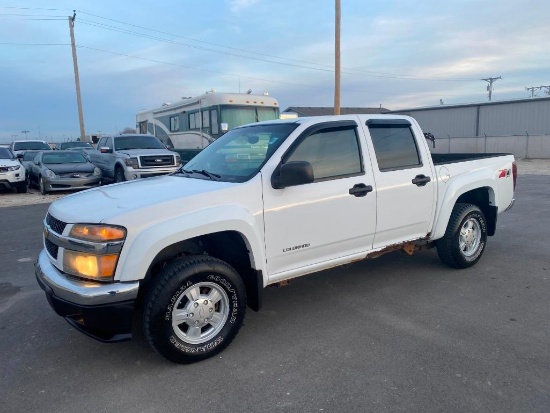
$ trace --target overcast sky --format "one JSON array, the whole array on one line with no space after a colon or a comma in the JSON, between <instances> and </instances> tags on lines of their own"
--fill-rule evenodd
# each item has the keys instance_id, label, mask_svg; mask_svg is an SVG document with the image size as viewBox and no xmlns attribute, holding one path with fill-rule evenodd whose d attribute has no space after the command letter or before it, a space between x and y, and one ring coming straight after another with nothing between
<instances>
[{"instance_id":1,"label":"overcast sky","mask_svg":"<svg viewBox=\"0 0 550 413\"><path fill-rule=\"evenodd\" d=\"M164 102L175 102L183 96L195 96L213 88L220 92L267 92L279 101L281 109L291 106L332 106L334 101L334 0L231 0L95 1L0 0L0 143L26 137L57 141L78 138L79 127L68 19L76 7L75 32L86 133L112 133L135 125L135 115L140 110L159 106ZM396 109L446 104L487 102L487 83L479 79L502 76L494 84L493 101L531 97L526 87L550 85L549 23L550 1L540 0L425 0L377 1L342 0L341 50L342 82L341 107L382 107ZM536 92L538 96L547 96L544 89Z\"/></svg>"}]
</instances>

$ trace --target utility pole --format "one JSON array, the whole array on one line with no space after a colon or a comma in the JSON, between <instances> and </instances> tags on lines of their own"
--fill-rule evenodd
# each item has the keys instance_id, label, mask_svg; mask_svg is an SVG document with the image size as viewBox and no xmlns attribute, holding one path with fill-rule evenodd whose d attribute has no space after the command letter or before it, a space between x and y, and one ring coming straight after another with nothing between
<instances>
[{"instance_id":1,"label":"utility pole","mask_svg":"<svg viewBox=\"0 0 550 413\"><path fill-rule=\"evenodd\" d=\"M488 100L491 101L492 99L493 84L496 80L501 79L501 76L497 77L493 77L480 79L487 82L488 82L487 88L488 94Z\"/></svg>"},{"instance_id":2,"label":"utility pole","mask_svg":"<svg viewBox=\"0 0 550 413\"><path fill-rule=\"evenodd\" d=\"M340 64L340 37L341 15L341 0L335 0L335 81L334 104L334 114L339 116L340 112L340 85L341 81Z\"/></svg>"},{"instance_id":3,"label":"utility pole","mask_svg":"<svg viewBox=\"0 0 550 413\"><path fill-rule=\"evenodd\" d=\"M68 17L69 22L70 32L72 51L73 62L74 68L75 81L77 100L79 118L80 132L80 141L85 142L86 140L81 98L79 77L77 57L76 50L74 32L74 25L76 14L75 10L73 10L73 16Z\"/></svg>"},{"instance_id":4,"label":"utility pole","mask_svg":"<svg viewBox=\"0 0 550 413\"><path fill-rule=\"evenodd\" d=\"M25 134L25 140L27 140L27 134L31 131L27 130L24 130L20 132Z\"/></svg>"},{"instance_id":5,"label":"utility pole","mask_svg":"<svg viewBox=\"0 0 550 413\"><path fill-rule=\"evenodd\" d=\"M531 97L535 97L536 96L535 94L535 90L540 89L542 89L542 86L538 87L526 87L525 90L530 91L531 91Z\"/></svg>"}]
</instances>

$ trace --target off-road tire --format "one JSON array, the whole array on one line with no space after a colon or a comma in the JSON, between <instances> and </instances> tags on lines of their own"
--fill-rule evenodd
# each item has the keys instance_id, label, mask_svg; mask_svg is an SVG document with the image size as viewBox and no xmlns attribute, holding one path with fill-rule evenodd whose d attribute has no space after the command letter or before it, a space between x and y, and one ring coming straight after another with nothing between
<instances>
[{"instance_id":1,"label":"off-road tire","mask_svg":"<svg viewBox=\"0 0 550 413\"><path fill-rule=\"evenodd\" d=\"M147 340L154 350L167 359L177 363L193 363L216 355L229 345L237 334L243 322L246 308L246 292L242 279L232 267L223 261L207 256L196 255L175 260L168 264L158 276L153 279L145 298L143 320L144 333Z\"/></svg>"},{"instance_id":2,"label":"off-road tire","mask_svg":"<svg viewBox=\"0 0 550 413\"><path fill-rule=\"evenodd\" d=\"M476 206L471 204L457 203L454 207L449 220L445 235L440 239L436 241L436 246L439 257L441 261L451 267L461 269L470 267L476 264L481 257L485 249L487 240L487 227L486 220L482 211Z\"/></svg>"}]
</instances>

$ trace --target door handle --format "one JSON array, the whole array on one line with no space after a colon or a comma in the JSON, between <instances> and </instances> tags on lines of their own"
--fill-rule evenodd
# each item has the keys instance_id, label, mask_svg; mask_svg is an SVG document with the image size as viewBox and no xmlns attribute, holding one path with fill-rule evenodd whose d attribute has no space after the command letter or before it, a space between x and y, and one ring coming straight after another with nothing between
<instances>
[{"instance_id":1,"label":"door handle","mask_svg":"<svg viewBox=\"0 0 550 413\"><path fill-rule=\"evenodd\" d=\"M373 191L373 190L372 186L361 183L362 184L357 184L353 186L353 187L349 189L349 194L358 197L362 197L367 195L368 193Z\"/></svg>"},{"instance_id":2,"label":"door handle","mask_svg":"<svg viewBox=\"0 0 550 413\"><path fill-rule=\"evenodd\" d=\"M417 175L412 181L412 183L418 186L424 186L429 182L431 181L431 177L428 177L422 174L421 175Z\"/></svg>"}]
</instances>

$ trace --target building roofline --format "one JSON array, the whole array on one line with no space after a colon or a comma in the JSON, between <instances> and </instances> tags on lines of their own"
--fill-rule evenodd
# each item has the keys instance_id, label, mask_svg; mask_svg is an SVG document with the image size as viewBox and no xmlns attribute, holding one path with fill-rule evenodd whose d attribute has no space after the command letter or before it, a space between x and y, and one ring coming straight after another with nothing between
<instances>
[{"instance_id":1,"label":"building roofline","mask_svg":"<svg viewBox=\"0 0 550 413\"><path fill-rule=\"evenodd\" d=\"M407 108L389 111L389 113L397 113L418 111L425 110L432 110L454 108L473 107L480 106L497 105L515 103L533 102L550 100L550 96L548 97L541 97L525 98L505 100L499 101L483 102L462 104L449 104L429 106L413 108Z\"/></svg>"}]
</instances>

